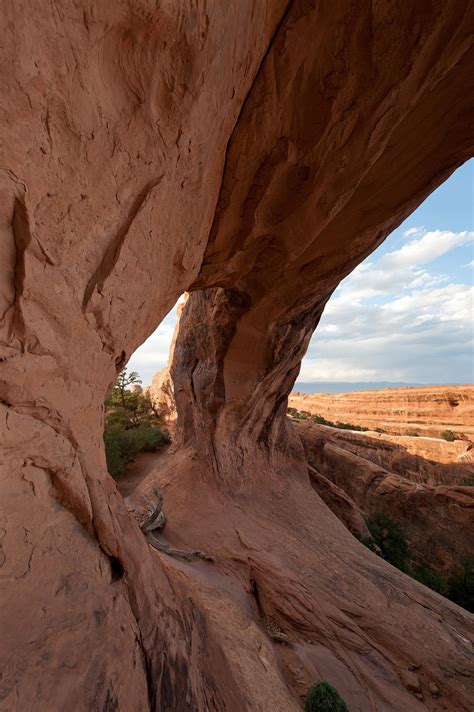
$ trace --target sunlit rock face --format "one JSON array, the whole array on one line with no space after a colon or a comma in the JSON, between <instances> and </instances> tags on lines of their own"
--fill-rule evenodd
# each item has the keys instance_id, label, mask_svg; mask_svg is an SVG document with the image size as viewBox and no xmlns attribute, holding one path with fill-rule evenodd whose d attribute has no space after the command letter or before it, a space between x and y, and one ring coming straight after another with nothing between
<instances>
[{"instance_id":1,"label":"sunlit rock face","mask_svg":"<svg viewBox=\"0 0 474 712\"><path fill-rule=\"evenodd\" d=\"M474 385L454 386L436 386L393 388L377 391L359 392L339 394L312 394L292 393L289 399L289 405L297 409L320 415L333 422L339 421L347 422L372 429L379 428L394 434L405 435L407 431L431 437L440 437L445 431L450 430L461 438L474 439ZM430 442L424 441L426 449L430 446ZM414 449L418 445L413 443Z\"/></svg>"},{"instance_id":2,"label":"sunlit rock face","mask_svg":"<svg viewBox=\"0 0 474 712\"><path fill-rule=\"evenodd\" d=\"M439 709L428 688L435 683L447 710L469 709L469 621L462 611L400 575L360 546L322 503L309 484L302 446L284 419L287 398L312 332L333 289L411 210L471 154L468 6L452 1L393 6L388 0L364 7L340 3L270 0L212 4L119 2L97 5L61 0L50 7L6 3L2 13L1 322L1 662L0 705L7 710L298 710L307 684L322 676L333 681L353 709ZM179 562L150 548L106 471L102 444L103 400L117 372L186 289L194 292L185 306L172 368L183 443L156 480L166 472L168 535L212 551L216 564ZM275 619L291 644L279 648L261 620ZM418 683L407 685L408 670L417 666Z\"/></svg>"}]
</instances>

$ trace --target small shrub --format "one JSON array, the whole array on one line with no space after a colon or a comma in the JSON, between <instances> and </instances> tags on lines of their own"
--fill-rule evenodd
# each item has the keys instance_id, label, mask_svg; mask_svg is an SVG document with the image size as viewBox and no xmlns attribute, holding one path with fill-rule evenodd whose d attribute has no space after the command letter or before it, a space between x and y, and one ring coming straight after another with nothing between
<instances>
[{"instance_id":1,"label":"small shrub","mask_svg":"<svg viewBox=\"0 0 474 712\"><path fill-rule=\"evenodd\" d=\"M468 611L474 613L474 566L472 561L464 561L461 570L455 571L448 576L437 572L426 563L416 567L410 564L409 551L401 525L389 516L382 513L375 513L371 519L366 522L375 543L381 551L384 558L399 569L424 585L442 595ZM367 538L357 537L367 547L380 554L374 547L374 543Z\"/></svg>"},{"instance_id":2,"label":"small shrub","mask_svg":"<svg viewBox=\"0 0 474 712\"><path fill-rule=\"evenodd\" d=\"M155 451L165 444L170 442L169 434L164 430L159 427L153 427L146 425L141 425L135 428L129 429L123 429L114 425L112 426L108 425L104 433L104 438L107 466L109 473L115 478L119 477L123 474L126 464L141 451Z\"/></svg>"},{"instance_id":3,"label":"small shrub","mask_svg":"<svg viewBox=\"0 0 474 712\"><path fill-rule=\"evenodd\" d=\"M125 430L122 434L122 438L123 446L127 455L131 457L142 451L153 451L170 441L167 433L158 427L153 427L146 425L141 425L134 429Z\"/></svg>"},{"instance_id":4,"label":"small shrub","mask_svg":"<svg viewBox=\"0 0 474 712\"><path fill-rule=\"evenodd\" d=\"M287 407L287 414L294 419L300 420L304 420L311 419L311 415L309 412L305 411L300 411L294 408L289 407L288 409Z\"/></svg>"},{"instance_id":5,"label":"small shrub","mask_svg":"<svg viewBox=\"0 0 474 712\"><path fill-rule=\"evenodd\" d=\"M445 576L435 571L429 566L426 564L421 565L423 566L410 570L408 570L407 573L424 585L433 590L446 597L449 597L449 583Z\"/></svg>"},{"instance_id":6,"label":"small shrub","mask_svg":"<svg viewBox=\"0 0 474 712\"><path fill-rule=\"evenodd\" d=\"M115 478L120 477L123 473L127 460L123 452L120 435L121 435L121 431L117 429L111 428L104 431L104 439L107 468L110 475Z\"/></svg>"},{"instance_id":7,"label":"small shrub","mask_svg":"<svg viewBox=\"0 0 474 712\"><path fill-rule=\"evenodd\" d=\"M366 537L356 534L354 534L357 539L367 548L373 552L379 555L380 555L380 550L376 543L372 537Z\"/></svg>"},{"instance_id":8,"label":"small shrub","mask_svg":"<svg viewBox=\"0 0 474 712\"><path fill-rule=\"evenodd\" d=\"M332 425L334 425L334 427L341 429L350 430L360 432L364 432L368 431L368 428L361 426L356 425L339 421Z\"/></svg>"},{"instance_id":9,"label":"small shrub","mask_svg":"<svg viewBox=\"0 0 474 712\"><path fill-rule=\"evenodd\" d=\"M463 479L460 483L460 485L464 486L468 486L473 487L474 485L474 475L471 475L470 477Z\"/></svg>"},{"instance_id":10,"label":"small shrub","mask_svg":"<svg viewBox=\"0 0 474 712\"><path fill-rule=\"evenodd\" d=\"M334 422L327 419L320 415L311 416L311 420L316 423L319 424L335 428L349 430L364 432L368 430L368 428L348 423L337 421L339 422Z\"/></svg>"},{"instance_id":11,"label":"small shrub","mask_svg":"<svg viewBox=\"0 0 474 712\"><path fill-rule=\"evenodd\" d=\"M130 427L130 420L125 410L120 408L116 408L107 414L106 423L106 427L112 427L124 429Z\"/></svg>"},{"instance_id":12,"label":"small shrub","mask_svg":"<svg viewBox=\"0 0 474 712\"><path fill-rule=\"evenodd\" d=\"M441 437L445 440L449 442L451 442L455 441L455 434L450 430L445 430L441 435Z\"/></svg>"},{"instance_id":13,"label":"small shrub","mask_svg":"<svg viewBox=\"0 0 474 712\"><path fill-rule=\"evenodd\" d=\"M112 391L105 402L105 418L104 441L108 472L116 479L123 474L126 464L139 452L156 450L170 441L169 433L160 427L164 418L150 398L149 394L143 393L140 388L132 390L133 386L142 382L137 372L128 373L125 367L118 375Z\"/></svg>"},{"instance_id":14,"label":"small shrub","mask_svg":"<svg viewBox=\"0 0 474 712\"><path fill-rule=\"evenodd\" d=\"M332 422L327 420L322 416L318 415L314 415L312 419L314 423L325 425L333 425L333 423L330 423Z\"/></svg>"},{"instance_id":15,"label":"small shrub","mask_svg":"<svg viewBox=\"0 0 474 712\"><path fill-rule=\"evenodd\" d=\"M458 605L473 613L474 613L474 569L471 562L465 560L462 570L454 574L450 577L448 582L449 588L449 598Z\"/></svg>"},{"instance_id":16,"label":"small shrub","mask_svg":"<svg viewBox=\"0 0 474 712\"><path fill-rule=\"evenodd\" d=\"M310 686L307 692L305 706L305 712L349 712L347 706L335 688L328 683L324 681Z\"/></svg>"},{"instance_id":17,"label":"small shrub","mask_svg":"<svg viewBox=\"0 0 474 712\"><path fill-rule=\"evenodd\" d=\"M407 430L409 431L406 431L405 435L411 437L418 437L419 435L417 431L411 430Z\"/></svg>"},{"instance_id":18,"label":"small shrub","mask_svg":"<svg viewBox=\"0 0 474 712\"><path fill-rule=\"evenodd\" d=\"M408 562L408 549L404 533L400 524L391 517L378 511L368 522L368 528L374 540L381 550L385 559L402 571L406 571Z\"/></svg>"}]
</instances>

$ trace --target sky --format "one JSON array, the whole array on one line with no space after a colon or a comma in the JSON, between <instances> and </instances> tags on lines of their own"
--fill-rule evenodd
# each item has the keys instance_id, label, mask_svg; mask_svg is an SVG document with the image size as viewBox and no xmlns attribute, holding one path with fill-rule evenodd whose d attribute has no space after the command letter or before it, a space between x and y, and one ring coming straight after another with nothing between
<instances>
[{"instance_id":1,"label":"sky","mask_svg":"<svg viewBox=\"0 0 474 712\"><path fill-rule=\"evenodd\" d=\"M474 379L473 275L474 259L474 159L462 166L434 192L362 263L342 282L329 301L303 361L298 382L375 382L382 381L424 384L449 383L472 383ZM131 357L128 368L139 372L145 385L150 383L153 374L165 366L176 319L174 308L157 329Z\"/></svg>"}]
</instances>

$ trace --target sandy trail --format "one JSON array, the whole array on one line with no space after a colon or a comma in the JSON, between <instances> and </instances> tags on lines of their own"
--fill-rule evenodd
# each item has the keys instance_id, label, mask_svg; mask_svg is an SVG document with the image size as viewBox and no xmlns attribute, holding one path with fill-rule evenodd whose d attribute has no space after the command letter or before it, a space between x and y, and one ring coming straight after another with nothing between
<instances>
[{"instance_id":1,"label":"sandy trail","mask_svg":"<svg viewBox=\"0 0 474 712\"><path fill-rule=\"evenodd\" d=\"M130 496L141 482L156 469L164 466L169 457L171 445L167 445L158 451L154 452L145 452L139 453L135 459L127 465L125 474L116 481L117 486L119 491L124 498Z\"/></svg>"}]
</instances>

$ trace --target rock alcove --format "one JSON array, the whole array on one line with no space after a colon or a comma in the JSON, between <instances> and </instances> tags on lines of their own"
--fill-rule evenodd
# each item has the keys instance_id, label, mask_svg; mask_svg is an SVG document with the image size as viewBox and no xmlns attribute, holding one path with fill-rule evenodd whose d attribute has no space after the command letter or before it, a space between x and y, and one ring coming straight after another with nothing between
<instances>
[{"instance_id":1,"label":"rock alcove","mask_svg":"<svg viewBox=\"0 0 474 712\"><path fill-rule=\"evenodd\" d=\"M287 396L325 304L337 284L452 171L472 154L469 4L454 1L399 4L265 0L213 3L122 1L94 6L85 2L5 6L2 52L2 189L1 364L2 519L0 524L1 656L0 707L6 710L297 710L309 680L330 678L354 710L468 710L472 687L469 615L401 574L363 548L330 513L310 486L302 447L285 418ZM170 538L210 551L216 562L177 562L149 546L106 471L102 443L103 400L118 370L186 290L191 294L183 313L172 366L182 443L166 473ZM262 621L271 621L292 643L277 645Z\"/></svg>"}]
</instances>

